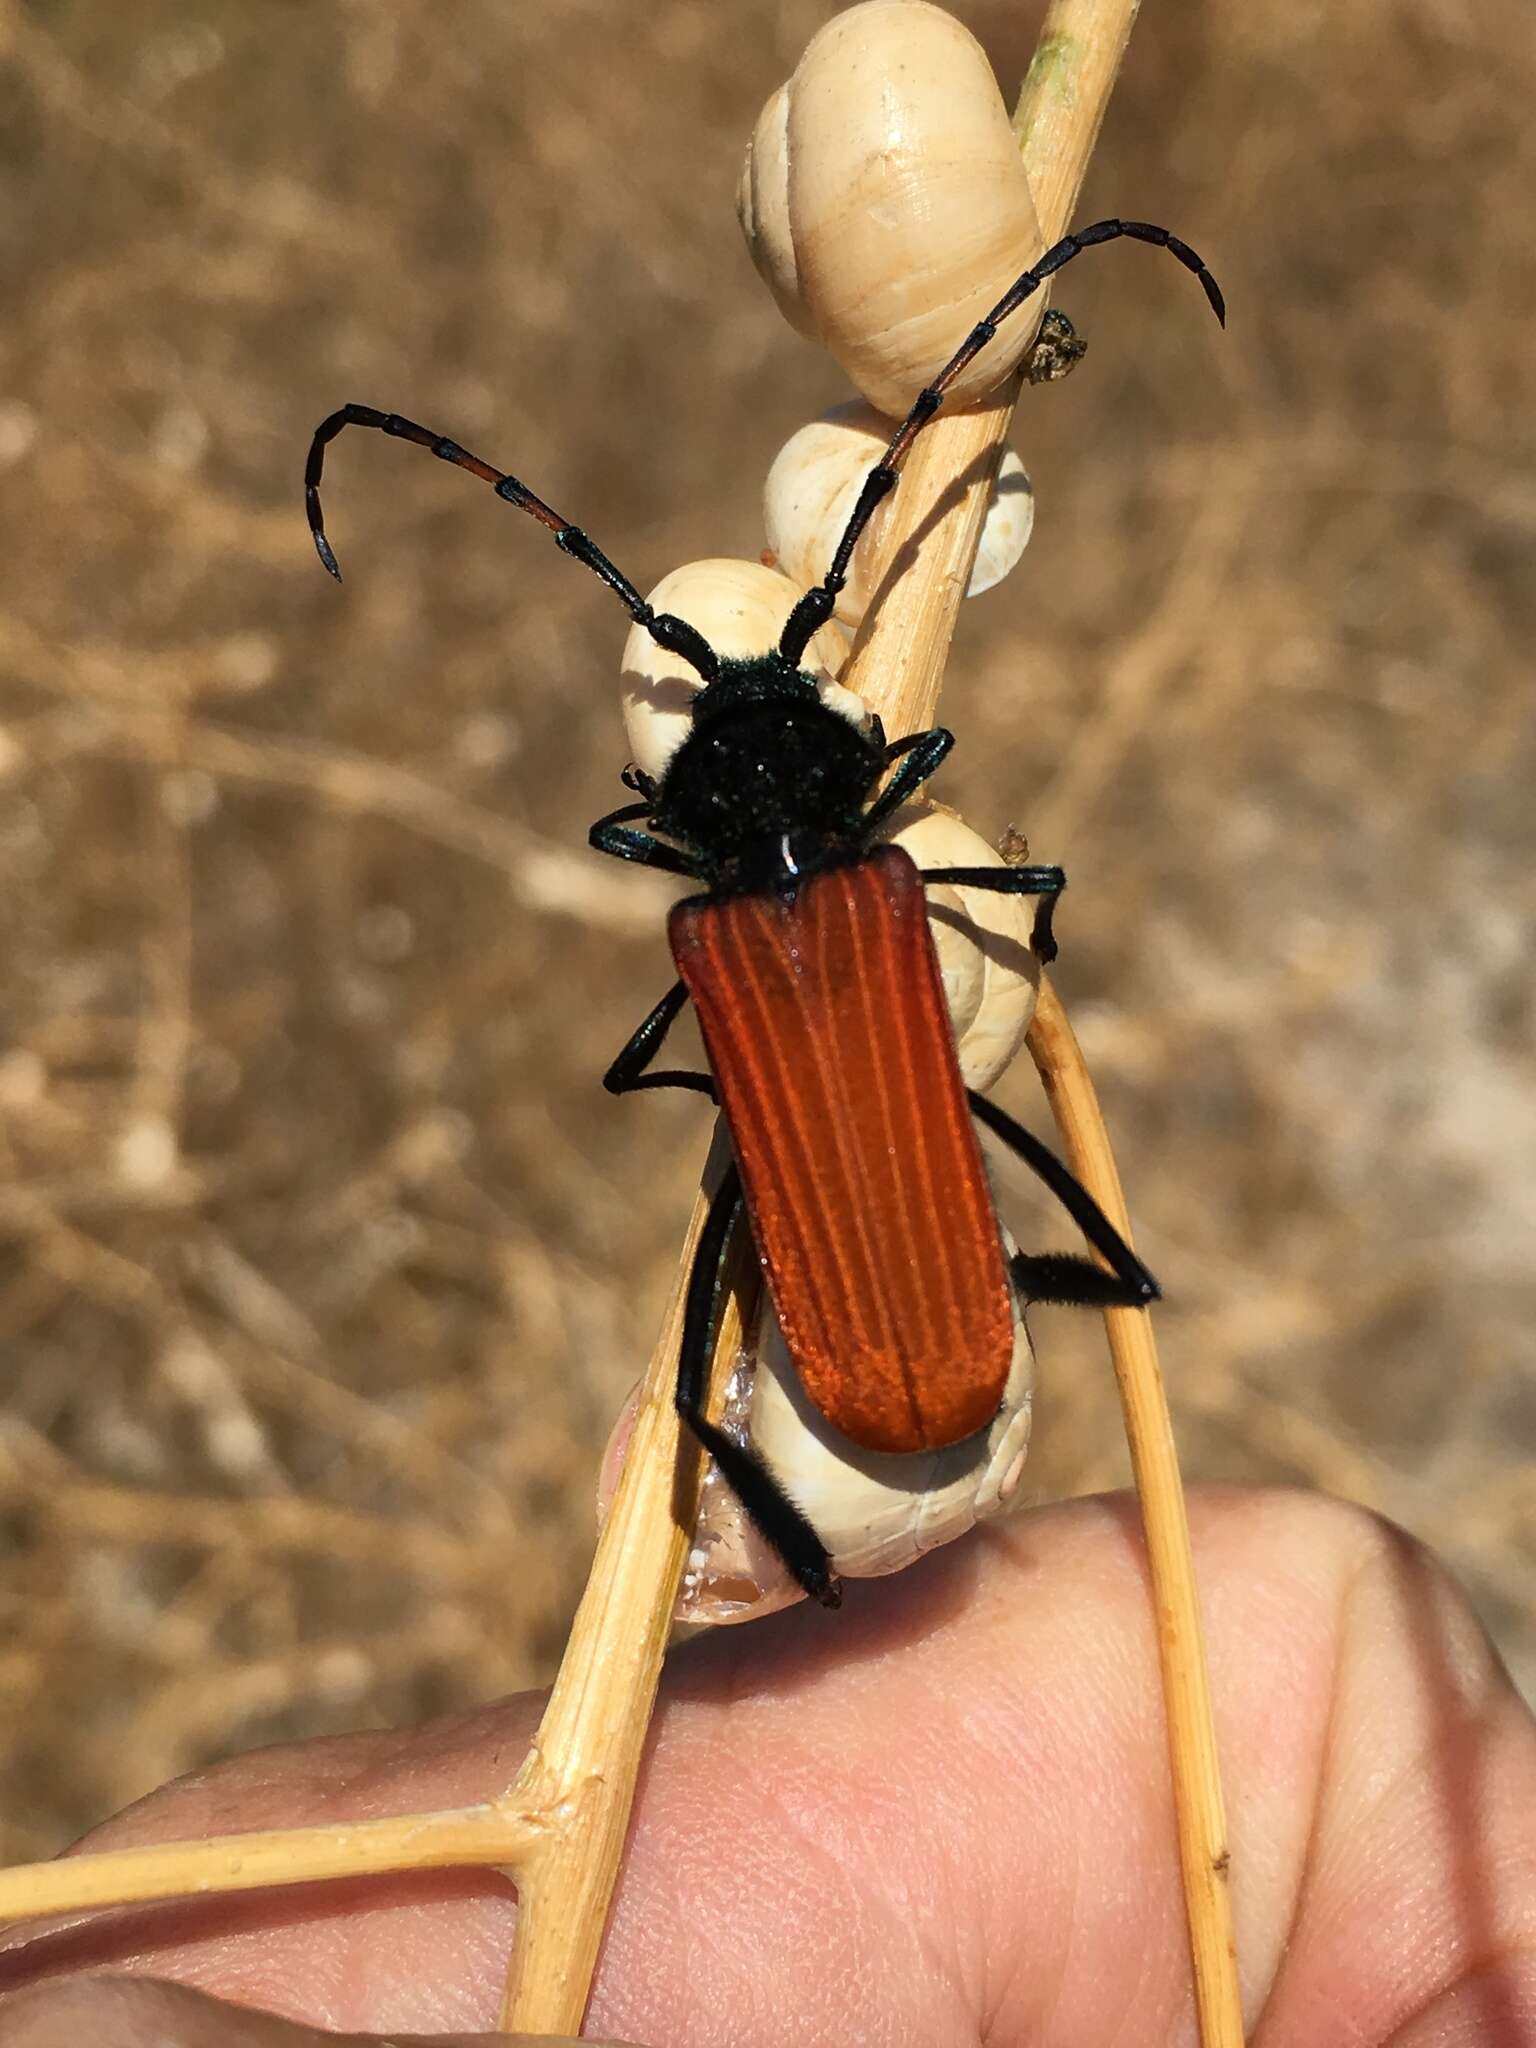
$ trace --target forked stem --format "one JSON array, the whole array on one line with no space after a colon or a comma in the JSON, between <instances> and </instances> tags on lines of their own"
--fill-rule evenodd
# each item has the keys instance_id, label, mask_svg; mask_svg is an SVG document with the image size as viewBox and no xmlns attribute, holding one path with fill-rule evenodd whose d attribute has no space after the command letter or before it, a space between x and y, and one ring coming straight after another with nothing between
<instances>
[{"instance_id":1,"label":"forked stem","mask_svg":"<svg viewBox=\"0 0 1536 2048\"><path fill-rule=\"evenodd\" d=\"M980 408L938 417L917 444L882 534L882 577L899 561L901 571L869 609L842 679L898 735L933 726L958 607L977 551L989 490L1001 455L1019 385L1018 379ZM1057 239L1073 209L1140 0L1053 0L1018 106L1015 122L1045 241ZM522 1908L502 2024L508 2030L572 2031L580 2024L633 1795L633 1778L611 1771L603 1783L612 1823L588 1843L601 1857L556 1853L521 1886ZM673 1566L651 1587L652 1613L663 1630L671 1614L681 1568L681 1548ZM636 1726L618 1744L637 1768L655 1677L648 1692L635 1686ZM632 1446L625 1469L656 1456L672 1460L675 1431ZM680 1329L670 1317L651 1367L674 1371ZM701 1191L680 1263L678 1305L707 1201ZM733 1321L717 1341L717 1377L738 1344L741 1324ZM574 1634L557 1683L557 1694L583 1655ZM582 1611L601 1585L604 1565L600 1552ZM910 564L903 552L921 529L923 540ZM1229 2040L1211 2033L1203 2048L1230 2048ZM932 511L947 495L954 499L937 518ZM585 1977L576 1965L590 1957Z\"/></svg>"},{"instance_id":2,"label":"forked stem","mask_svg":"<svg viewBox=\"0 0 1536 2048\"><path fill-rule=\"evenodd\" d=\"M521 1908L501 2026L510 2031L574 2033L581 2024L627 1830L635 1784L690 1535L698 1457L679 1441L672 1399L686 1279L709 1195L727 1156L718 1134L682 1254L674 1293L644 1380L629 1454L540 1730L516 1783L484 1804L461 1810L112 1852L0 1872L0 1919L425 1867L495 1866L516 1874ZM1106 1313L1147 1534L1203 2048L1241 2048L1221 1798L1183 1500L1148 1320L1139 1310ZM945 660L1018 389L1017 379L983 406L937 418L917 445L883 531L884 566L901 570L869 612L844 678L898 735L934 724ZM1067 227L1136 13L1139 0L1052 0L1014 120L1046 243ZM1029 1040L1078 1175L1124 1234L1124 1203L1090 1081L1061 1007L1046 983ZM751 1312L751 1262L739 1250L716 1356L728 1364Z\"/></svg>"}]
</instances>

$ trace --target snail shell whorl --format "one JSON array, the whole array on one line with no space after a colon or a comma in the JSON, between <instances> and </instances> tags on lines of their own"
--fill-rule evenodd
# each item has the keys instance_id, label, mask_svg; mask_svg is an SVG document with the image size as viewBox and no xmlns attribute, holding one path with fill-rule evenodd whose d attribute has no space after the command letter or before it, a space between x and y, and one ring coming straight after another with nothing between
<instances>
[{"instance_id":1,"label":"snail shell whorl","mask_svg":"<svg viewBox=\"0 0 1536 2048\"><path fill-rule=\"evenodd\" d=\"M816 334L873 406L899 418L976 323L1044 245L1010 120L985 54L964 26L926 0L866 0L829 21L809 44L787 85L769 100L749 145L737 204L754 261L794 326ZM997 386L1022 356L1036 323L1025 313L955 382L947 402L967 405Z\"/></svg>"},{"instance_id":2,"label":"snail shell whorl","mask_svg":"<svg viewBox=\"0 0 1536 2048\"><path fill-rule=\"evenodd\" d=\"M785 320L807 339L816 340L816 323L802 297L789 216L787 127L790 89L787 83L779 87L765 105L749 142L738 185L736 204L739 223L755 264Z\"/></svg>"}]
</instances>

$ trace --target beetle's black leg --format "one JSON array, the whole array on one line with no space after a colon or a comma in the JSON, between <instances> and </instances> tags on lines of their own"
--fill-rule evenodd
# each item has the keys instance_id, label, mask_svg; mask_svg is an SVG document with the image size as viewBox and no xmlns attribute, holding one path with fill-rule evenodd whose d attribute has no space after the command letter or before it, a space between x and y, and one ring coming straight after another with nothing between
<instances>
[{"instance_id":1,"label":"beetle's black leg","mask_svg":"<svg viewBox=\"0 0 1536 2048\"><path fill-rule=\"evenodd\" d=\"M713 1101L718 1098L710 1075L670 1069L654 1074L644 1071L659 1051L669 1028L687 1002L685 985L679 981L661 998L627 1042L603 1076L603 1087L615 1096L646 1089L677 1087L705 1094Z\"/></svg>"},{"instance_id":2,"label":"beetle's black leg","mask_svg":"<svg viewBox=\"0 0 1536 2048\"><path fill-rule=\"evenodd\" d=\"M845 587L851 555L876 508L898 481L912 443L942 405L948 387L994 337L999 326L1063 266L1091 246L1125 237L1164 247L1198 278L1219 321L1225 326L1225 303L1216 281L1198 254L1180 239L1155 224L1108 219L1063 237L1023 272L983 320L978 323L929 386L919 393L908 415L867 477L824 579L797 602L782 631L778 651L783 662L798 668L808 642L832 614L838 593Z\"/></svg>"},{"instance_id":3,"label":"beetle's black leg","mask_svg":"<svg viewBox=\"0 0 1536 2048\"><path fill-rule=\"evenodd\" d=\"M330 414L314 431L305 467L305 500L310 529L322 564L339 582L342 573L325 532L319 493L326 446L349 426L366 426L419 446L491 485L499 498L530 515L550 531L559 547L594 573L617 596L635 622L645 628L659 645L689 662L706 682L719 675L719 658L699 631L673 614L658 614L582 530L567 521L511 474L504 473L446 437L401 416L353 402Z\"/></svg>"},{"instance_id":4,"label":"beetle's black leg","mask_svg":"<svg viewBox=\"0 0 1536 2048\"><path fill-rule=\"evenodd\" d=\"M1148 1297L1132 1288L1126 1281L1083 1257L1070 1254L1017 1254L1009 1261L1013 1282L1022 1302L1085 1307L1145 1307Z\"/></svg>"},{"instance_id":5,"label":"beetle's black leg","mask_svg":"<svg viewBox=\"0 0 1536 2048\"><path fill-rule=\"evenodd\" d=\"M1056 866L1022 865L1011 867L946 868L921 871L925 883L943 883L1001 893L1039 896L1041 901L1032 927L1031 948L1042 963L1049 964L1056 958L1058 950L1051 925L1056 902L1066 885L1065 871Z\"/></svg>"},{"instance_id":6,"label":"beetle's black leg","mask_svg":"<svg viewBox=\"0 0 1536 2048\"><path fill-rule=\"evenodd\" d=\"M935 728L930 731L909 736L886 747L886 761L901 759L901 766L864 815L861 829L865 838L873 838L885 820L927 780L934 774L954 745L954 735L945 728Z\"/></svg>"},{"instance_id":7,"label":"beetle's black leg","mask_svg":"<svg viewBox=\"0 0 1536 2048\"><path fill-rule=\"evenodd\" d=\"M595 850L619 859L694 879L699 879L698 870L680 853L658 841L650 834L629 830L621 826L599 823L589 833L589 843Z\"/></svg>"},{"instance_id":8,"label":"beetle's black leg","mask_svg":"<svg viewBox=\"0 0 1536 2048\"><path fill-rule=\"evenodd\" d=\"M589 830L588 842L595 850L614 857L698 880L703 878L697 865L686 856L647 833L627 828L626 820L650 815L653 806L648 800L634 805L622 806L595 822Z\"/></svg>"},{"instance_id":9,"label":"beetle's black leg","mask_svg":"<svg viewBox=\"0 0 1536 2048\"><path fill-rule=\"evenodd\" d=\"M675 1398L678 1413L714 1460L752 1522L803 1590L831 1608L840 1605L841 1590L827 1551L811 1525L756 1452L744 1446L708 1420L705 1406L719 1303L722 1264L730 1230L742 1204L739 1175L734 1163L727 1171L711 1203L689 1280Z\"/></svg>"},{"instance_id":10,"label":"beetle's black leg","mask_svg":"<svg viewBox=\"0 0 1536 2048\"><path fill-rule=\"evenodd\" d=\"M900 740L888 743L885 739L882 725L877 736L877 742L883 749L885 767L889 768L896 760L909 753L929 736L927 731L911 734Z\"/></svg>"},{"instance_id":11,"label":"beetle's black leg","mask_svg":"<svg viewBox=\"0 0 1536 2048\"><path fill-rule=\"evenodd\" d=\"M629 762L622 771L620 778L623 785L646 799L648 806L654 804L658 791L657 780L633 762Z\"/></svg>"},{"instance_id":12,"label":"beetle's black leg","mask_svg":"<svg viewBox=\"0 0 1536 2048\"><path fill-rule=\"evenodd\" d=\"M922 870L923 879L1006 894L1056 896L1066 887L1065 871L1058 866L1021 865L1012 867L960 867Z\"/></svg>"},{"instance_id":13,"label":"beetle's black leg","mask_svg":"<svg viewBox=\"0 0 1536 2048\"><path fill-rule=\"evenodd\" d=\"M1021 1290L1028 1295L1034 1282L1051 1291L1037 1293L1034 1298L1075 1302L1085 1305L1143 1307L1161 1297L1158 1284L1086 1189L1046 1145L1013 1118L973 1090L966 1093L975 1116L1016 1153L1055 1196L1111 1270L1107 1272L1071 1255L1021 1256Z\"/></svg>"}]
</instances>

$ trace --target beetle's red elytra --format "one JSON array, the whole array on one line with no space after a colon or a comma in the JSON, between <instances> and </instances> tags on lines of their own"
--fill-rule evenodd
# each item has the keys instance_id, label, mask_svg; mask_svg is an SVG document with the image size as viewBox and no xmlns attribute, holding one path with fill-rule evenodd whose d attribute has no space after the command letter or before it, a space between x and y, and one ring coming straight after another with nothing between
<instances>
[{"instance_id":1,"label":"beetle's red elytra","mask_svg":"<svg viewBox=\"0 0 1536 2048\"><path fill-rule=\"evenodd\" d=\"M858 1446L884 1452L917 1452L956 1443L989 1425L1001 1399L1014 1347L1009 1286L978 1139L961 1079L919 871L905 850L887 844L865 858L814 874L793 897L760 894L678 904L668 922L673 954L697 1015L739 1165L746 1204L790 1355L817 1409Z\"/></svg>"}]
</instances>

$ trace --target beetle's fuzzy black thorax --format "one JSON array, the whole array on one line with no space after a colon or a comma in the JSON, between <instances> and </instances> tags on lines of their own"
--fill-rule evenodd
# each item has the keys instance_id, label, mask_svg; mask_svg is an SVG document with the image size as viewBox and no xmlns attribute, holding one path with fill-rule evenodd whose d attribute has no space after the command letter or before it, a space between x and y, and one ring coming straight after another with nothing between
<instances>
[{"instance_id":1,"label":"beetle's fuzzy black thorax","mask_svg":"<svg viewBox=\"0 0 1536 2048\"><path fill-rule=\"evenodd\" d=\"M651 820L653 828L692 850L709 869L711 885L761 886L774 871L780 841L824 840L834 858L837 843L856 835L865 805L883 767L883 751L874 737L822 703L815 678L766 658L726 664L719 679L694 698L694 725L667 768Z\"/></svg>"}]
</instances>

